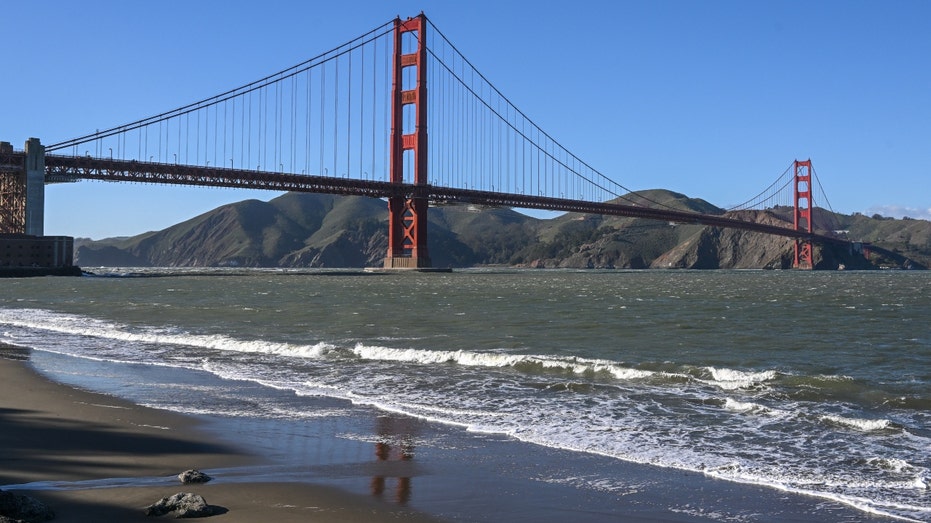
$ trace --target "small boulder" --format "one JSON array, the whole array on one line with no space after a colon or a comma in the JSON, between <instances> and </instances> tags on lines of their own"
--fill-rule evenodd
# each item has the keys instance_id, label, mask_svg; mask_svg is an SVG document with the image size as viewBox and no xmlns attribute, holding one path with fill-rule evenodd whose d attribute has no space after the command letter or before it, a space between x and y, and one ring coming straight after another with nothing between
<instances>
[{"instance_id":1,"label":"small boulder","mask_svg":"<svg viewBox=\"0 0 931 523\"><path fill-rule=\"evenodd\" d=\"M54 512L45 504L31 497L0 490L0 522L4 522L8 521L13 522L37 523L52 520L55 516Z\"/></svg>"},{"instance_id":2,"label":"small boulder","mask_svg":"<svg viewBox=\"0 0 931 523\"><path fill-rule=\"evenodd\" d=\"M221 507L213 506L209 505L203 497L199 495L191 493L180 493L164 498L145 508L145 516L162 516L167 514L171 514L176 518L191 518L206 517L227 512Z\"/></svg>"},{"instance_id":3,"label":"small boulder","mask_svg":"<svg viewBox=\"0 0 931 523\"><path fill-rule=\"evenodd\" d=\"M188 470L178 475L178 478L182 484L190 484L205 483L211 480L212 478L206 474L195 469L191 469L193 470Z\"/></svg>"}]
</instances>

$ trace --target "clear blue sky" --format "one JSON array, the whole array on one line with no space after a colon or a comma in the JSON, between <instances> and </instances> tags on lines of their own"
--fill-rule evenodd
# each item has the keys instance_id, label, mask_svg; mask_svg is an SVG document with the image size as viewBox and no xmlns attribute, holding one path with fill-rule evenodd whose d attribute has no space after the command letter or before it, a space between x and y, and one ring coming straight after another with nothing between
<instances>
[{"instance_id":1,"label":"clear blue sky","mask_svg":"<svg viewBox=\"0 0 931 523\"><path fill-rule=\"evenodd\" d=\"M931 219L931 2L925 1L546 1L403 1L363 0L340 2L199 0L150 2L85 0L3 3L3 73L0 89L0 139L20 148L33 135L48 144L159 113L233 88L295 64L346 41L398 15L404 18L422 12L517 106L566 147L601 172L632 189L667 188L723 206L744 201L771 183L795 159L811 159L835 211ZM46 188L46 233L98 238L158 230L229 202L250 198L271 199L276 193L222 189L84 182Z\"/></svg>"}]
</instances>

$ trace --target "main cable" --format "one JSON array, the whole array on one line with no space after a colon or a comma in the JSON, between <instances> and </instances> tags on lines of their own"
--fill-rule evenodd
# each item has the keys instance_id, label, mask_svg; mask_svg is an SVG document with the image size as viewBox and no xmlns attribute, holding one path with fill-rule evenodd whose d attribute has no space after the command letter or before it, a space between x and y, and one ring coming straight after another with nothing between
<instances>
[{"instance_id":1,"label":"main cable","mask_svg":"<svg viewBox=\"0 0 931 523\"><path fill-rule=\"evenodd\" d=\"M550 142L564 151L567 155L608 183L612 184L629 193L637 193L622 184L609 178L574 154L543 130L504 95L480 72L428 18L430 25L442 38L485 84L527 121ZM505 120L506 124L516 133L542 151L549 159L606 193L637 205L636 201L609 188L580 173L553 155L550 151L546 150L508 121L481 96L446 64L429 46L427 50L436 60L445 69L458 81L491 112L500 119ZM642 195L636 195L641 200L645 200L658 206L670 209L678 210L673 207L654 200Z\"/></svg>"},{"instance_id":2,"label":"main cable","mask_svg":"<svg viewBox=\"0 0 931 523\"><path fill-rule=\"evenodd\" d=\"M129 123L46 146L47 152L71 147L157 123L220 103L281 81L337 58L359 47L363 46L388 34L393 30L393 20L369 31L364 34L305 61L260 79L211 97L165 112Z\"/></svg>"}]
</instances>

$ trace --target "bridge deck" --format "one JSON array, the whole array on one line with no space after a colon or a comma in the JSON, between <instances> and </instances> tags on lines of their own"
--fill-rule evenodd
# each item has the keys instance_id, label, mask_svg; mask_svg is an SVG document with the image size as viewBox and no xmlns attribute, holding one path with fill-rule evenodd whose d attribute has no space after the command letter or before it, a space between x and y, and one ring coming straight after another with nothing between
<instances>
[{"instance_id":1,"label":"bridge deck","mask_svg":"<svg viewBox=\"0 0 931 523\"><path fill-rule=\"evenodd\" d=\"M424 198L435 201L631 217L690 224L697 224L738 229L845 246L849 241L821 234L812 234L794 229L744 221L724 216L605 202L590 202L560 198L411 184L402 184L312 175L301 175L253 170L196 166L77 156L45 155L47 182L52 183L71 182L89 179L118 182L131 182L241 188L364 196L377 198L406 197ZM22 165L22 152L0 156L0 168L10 170Z\"/></svg>"}]
</instances>

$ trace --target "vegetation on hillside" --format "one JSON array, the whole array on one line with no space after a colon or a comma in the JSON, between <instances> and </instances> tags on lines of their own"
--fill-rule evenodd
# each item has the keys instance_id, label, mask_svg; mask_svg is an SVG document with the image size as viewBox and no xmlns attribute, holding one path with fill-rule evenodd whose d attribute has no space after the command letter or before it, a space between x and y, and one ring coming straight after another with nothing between
<instances>
[{"instance_id":1,"label":"vegetation on hillside","mask_svg":"<svg viewBox=\"0 0 931 523\"><path fill-rule=\"evenodd\" d=\"M786 238L743 231L631 218L570 213L548 220L533 218L509 209L451 205L429 209L429 249L434 267L463 267L485 265L579 268L789 268L795 243ZM251 200L226 205L168 228L131 237L93 241L79 238L75 243L77 263L86 266L231 266L254 267L355 267L380 266L387 248L387 205L379 199L316 194L288 193L267 202ZM931 222L920 220L897 220L859 215L838 215L816 208L814 220L817 230L833 231L852 240L871 243L886 255L873 254L874 265L918 268L931 266ZM622 196L618 202L667 206L673 209L724 215L725 211L710 204L669 191L652 190ZM865 268L871 265L858 253L817 247L819 268ZM777 225L792 223L792 208L776 209L730 213L742 219Z\"/></svg>"}]
</instances>

